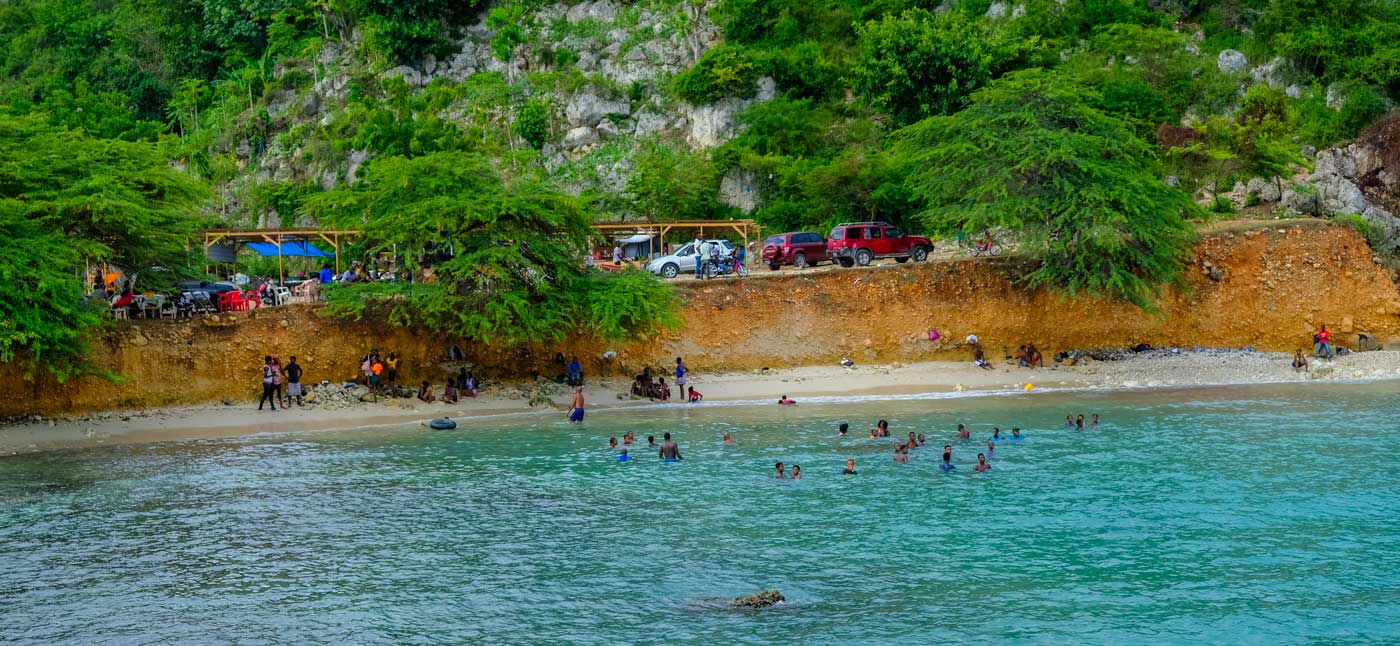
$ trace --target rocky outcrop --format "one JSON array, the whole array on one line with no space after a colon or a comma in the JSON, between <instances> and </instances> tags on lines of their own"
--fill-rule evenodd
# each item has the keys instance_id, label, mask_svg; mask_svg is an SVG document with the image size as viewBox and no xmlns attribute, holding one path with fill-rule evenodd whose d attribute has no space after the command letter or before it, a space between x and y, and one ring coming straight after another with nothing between
<instances>
[{"instance_id":1,"label":"rocky outcrop","mask_svg":"<svg viewBox=\"0 0 1400 646\"><path fill-rule=\"evenodd\" d=\"M737 597L732 601L732 606L738 608L766 608L786 601L785 597L777 589L771 589L756 593Z\"/></svg>"},{"instance_id":2,"label":"rocky outcrop","mask_svg":"<svg viewBox=\"0 0 1400 646\"><path fill-rule=\"evenodd\" d=\"M1248 67L1248 61L1245 55L1241 52L1231 49L1226 49L1221 51L1217 58L1217 66L1220 71L1229 72L1240 72L1245 71Z\"/></svg>"}]
</instances>

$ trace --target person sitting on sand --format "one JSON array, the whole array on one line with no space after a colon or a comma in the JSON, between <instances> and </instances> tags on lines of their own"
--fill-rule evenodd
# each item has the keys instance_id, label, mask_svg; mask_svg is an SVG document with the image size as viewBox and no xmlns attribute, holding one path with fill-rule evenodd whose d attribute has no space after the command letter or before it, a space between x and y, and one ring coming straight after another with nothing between
<instances>
[{"instance_id":1,"label":"person sitting on sand","mask_svg":"<svg viewBox=\"0 0 1400 646\"><path fill-rule=\"evenodd\" d=\"M1025 368L1030 367L1030 356L1026 345L1023 344L1019 347L1016 355L1018 366Z\"/></svg>"},{"instance_id":2,"label":"person sitting on sand","mask_svg":"<svg viewBox=\"0 0 1400 646\"><path fill-rule=\"evenodd\" d=\"M991 470L991 465L987 463L987 458L984 454L978 453L978 464L974 468L974 472L983 472Z\"/></svg>"},{"instance_id":3,"label":"person sitting on sand","mask_svg":"<svg viewBox=\"0 0 1400 646\"><path fill-rule=\"evenodd\" d=\"M908 463L908 457L906 444L901 443L896 443L894 446L894 450L893 461L897 463Z\"/></svg>"},{"instance_id":4,"label":"person sitting on sand","mask_svg":"<svg viewBox=\"0 0 1400 646\"><path fill-rule=\"evenodd\" d=\"M417 398L426 403L430 403L434 401L434 396L431 391L429 383L427 380L423 380L417 395Z\"/></svg>"},{"instance_id":5,"label":"person sitting on sand","mask_svg":"<svg viewBox=\"0 0 1400 646\"><path fill-rule=\"evenodd\" d=\"M725 431L722 438L723 444L732 446L737 444L733 439L728 431Z\"/></svg>"},{"instance_id":6,"label":"person sitting on sand","mask_svg":"<svg viewBox=\"0 0 1400 646\"><path fill-rule=\"evenodd\" d=\"M994 366L986 360L983 350L980 345L974 345L974 364L981 368L988 370L994 370Z\"/></svg>"},{"instance_id":7,"label":"person sitting on sand","mask_svg":"<svg viewBox=\"0 0 1400 646\"><path fill-rule=\"evenodd\" d=\"M781 462L777 462L775 466L776 474L776 479L785 479L786 477L784 469L784 464Z\"/></svg>"},{"instance_id":8,"label":"person sitting on sand","mask_svg":"<svg viewBox=\"0 0 1400 646\"><path fill-rule=\"evenodd\" d=\"M1034 344L1030 344L1028 347L1028 354L1030 358L1030 368L1043 368L1044 366L1043 354L1038 350Z\"/></svg>"},{"instance_id":9,"label":"person sitting on sand","mask_svg":"<svg viewBox=\"0 0 1400 646\"><path fill-rule=\"evenodd\" d=\"M795 464L794 464L791 471L791 479L795 480L800 479L800 466Z\"/></svg>"},{"instance_id":10,"label":"person sitting on sand","mask_svg":"<svg viewBox=\"0 0 1400 646\"><path fill-rule=\"evenodd\" d=\"M671 391L669 387L666 383L664 377L658 379L657 383L654 388L657 399L664 402L669 400L671 396Z\"/></svg>"},{"instance_id":11,"label":"person sitting on sand","mask_svg":"<svg viewBox=\"0 0 1400 646\"><path fill-rule=\"evenodd\" d=\"M450 379L446 384L442 397L442 401L446 403L458 403L459 400L458 391L453 382Z\"/></svg>"},{"instance_id":12,"label":"person sitting on sand","mask_svg":"<svg viewBox=\"0 0 1400 646\"><path fill-rule=\"evenodd\" d=\"M964 424L959 423L957 427L957 434L960 439L970 439L970 431L966 428Z\"/></svg>"},{"instance_id":13,"label":"person sitting on sand","mask_svg":"<svg viewBox=\"0 0 1400 646\"><path fill-rule=\"evenodd\" d=\"M698 403L703 401L703 395L692 386L688 387L688 403Z\"/></svg>"},{"instance_id":14,"label":"person sitting on sand","mask_svg":"<svg viewBox=\"0 0 1400 646\"><path fill-rule=\"evenodd\" d=\"M857 473L855 468L855 464L853 459L848 459L846 465L845 469L841 471L841 475L856 475Z\"/></svg>"},{"instance_id":15,"label":"person sitting on sand","mask_svg":"<svg viewBox=\"0 0 1400 646\"><path fill-rule=\"evenodd\" d=\"M1297 372L1306 372L1310 370L1310 365L1300 348L1296 349L1292 364L1293 369Z\"/></svg>"},{"instance_id":16,"label":"person sitting on sand","mask_svg":"<svg viewBox=\"0 0 1400 646\"><path fill-rule=\"evenodd\" d=\"M951 463L951 452L944 452L942 461L939 466L940 470L944 472L951 472L956 470L956 466Z\"/></svg>"},{"instance_id":17,"label":"person sitting on sand","mask_svg":"<svg viewBox=\"0 0 1400 646\"><path fill-rule=\"evenodd\" d=\"M791 399L786 395L782 395L778 402L779 405L792 405L796 403L795 401Z\"/></svg>"}]
</instances>

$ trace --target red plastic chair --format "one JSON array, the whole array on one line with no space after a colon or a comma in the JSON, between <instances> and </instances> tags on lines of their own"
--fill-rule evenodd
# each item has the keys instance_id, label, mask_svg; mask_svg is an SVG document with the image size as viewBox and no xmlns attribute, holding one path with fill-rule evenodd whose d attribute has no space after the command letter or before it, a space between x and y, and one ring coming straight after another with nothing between
<instances>
[{"instance_id":1,"label":"red plastic chair","mask_svg":"<svg viewBox=\"0 0 1400 646\"><path fill-rule=\"evenodd\" d=\"M242 304L243 305L242 309L247 310L254 306L260 308L262 307L261 294L255 290L251 290L244 293Z\"/></svg>"},{"instance_id":2,"label":"red plastic chair","mask_svg":"<svg viewBox=\"0 0 1400 646\"><path fill-rule=\"evenodd\" d=\"M241 293L235 291L220 293L218 301L218 308L220 312L230 312L244 309L244 306Z\"/></svg>"}]
</instances>

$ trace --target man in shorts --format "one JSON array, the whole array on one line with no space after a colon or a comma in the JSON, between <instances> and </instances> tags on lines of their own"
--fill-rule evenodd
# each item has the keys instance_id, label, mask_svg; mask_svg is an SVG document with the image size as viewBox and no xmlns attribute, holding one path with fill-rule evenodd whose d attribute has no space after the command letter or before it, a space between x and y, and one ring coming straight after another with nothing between
<instances>
[{"instance_id":1,"label":"man in shorts","mask_svg":"<svg viewBox=\"0 0 1400 646\"><path fill-rule=\"evenodd\" d=\"M302 367L298 364L296 356L290 356L288 364L284 367L283 372L287 380L286 401L283 406L290 406L293 397L295 397L298 406L303 405L303 394L301 382L302 372Z\"/></svg>"},{"instance_id":2,"label":"man in shorts","mask_svg":"<svg viewBox=\"0 0 1400 646\"><path fill-rule=\"evenodd\" d=\"M585 405L583 391L583 387L575 387L570 414L568 418L571 423L582 423L585 415Z\"/></svg>"}]
</instances>

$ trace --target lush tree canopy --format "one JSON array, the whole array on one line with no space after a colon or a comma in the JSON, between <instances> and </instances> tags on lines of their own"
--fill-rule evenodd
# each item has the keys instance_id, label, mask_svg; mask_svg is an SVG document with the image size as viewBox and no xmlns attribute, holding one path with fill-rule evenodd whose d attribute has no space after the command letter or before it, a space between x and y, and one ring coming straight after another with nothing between
<instances>
[{"instance_id":1,"label":"lush tree canopy","mask_svg":"<svg viewBox=\"0 0 1400 646\"><path fill-rule=\"evenodd\" d=\"M852 86L875 107L887 111L902 125L933 115L949 114L961 108L967 95L983 85L991 78L995 57L990 33L958 11L937 15L921 10L911 10L897 16L889 15L858 28L861 53L851 71Z\"/></svg>"},{"instance_id":2,"label":"lush tree canopy","mask_svg":"<svg viewBox=\"0 0 1400 646\"><path fill-rule=\"evenodd\" d=\"M901 147L915 168L911 186L929 205L923 216L929 227L942 232L1009 230L1026 253L1039 264L1024 277L1029 286L1119 298L1150 307L1158 284L1177 280L1191 235L1184 217L1196 209L1186 193L1164 185L1153 150L1124 123L1093 107L1090 91L1048 71L1034 69L1013 73L973 95L971 105L957 115L927 119L901 133Z\"/></svg>"},{"instance_id":3,"label":"lush tree canopy","mask_svg":"<svg viewBox=\"0 0 1400 646\"><path fill-rule=\"evenodd\" d=\"M81 372L85 331L99 322L95 307L84 301L85 286L82 281L87 263L108 262L137 277L140 285L160 288L191 269L189 247L195 223L190 211L202 194L200 185L170 166L151 144L92 138L79 132L54 127L35 117L16 117L0 111L0 248L0 278L8 287L0 292L0 362L19 359L29 372L42 368L62 378Z\"/></svg>"},{"instance_id":4,"label":"lush tree canopy","mask_svg":"<svg viewBox=\"0 0 1400 646\"><path fill-rule=\"evenodd\" d=\"M557 340L575 329L612 337L673 324L675 303L668 288L649 275L604 277L582 271L580 265L590 231L591 217L578 199L546 188L532 179L505 181L487 158L472 152L441 152L414 158L388 157L375 160L356 184L315 196L306 201L302 212L330 225L363 228L369 254L394 251L413 269L431 267L436 280L410 284L349 286L330 291L331 305L354 316L362 315L367 307L385 307L391 322L421 322L431 328L483 343L507 344ZM624 312L618 302L635 306Z\"/></svg>"}]
</instances>

